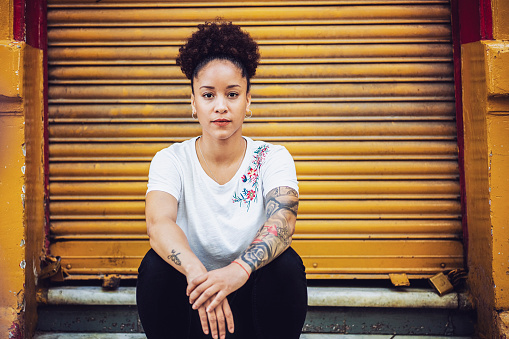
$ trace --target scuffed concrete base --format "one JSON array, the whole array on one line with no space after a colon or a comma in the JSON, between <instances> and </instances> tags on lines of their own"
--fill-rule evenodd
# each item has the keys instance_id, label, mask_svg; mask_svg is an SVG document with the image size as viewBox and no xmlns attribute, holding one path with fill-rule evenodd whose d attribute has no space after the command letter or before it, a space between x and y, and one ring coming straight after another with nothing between
<instances>
[{"instance_id":1,"label":"scuffed concrete base","mask_svg":"<svg viewBox=\"0 0 509 339\"><path fill-rule=\"evenodd\" d=\"M500 339L509 339L509 311L507 312L501 312L498 314L497 321L497 325Z\"/></svg>"},{"instance_id":2,"label":"scuffed concrete base","mask_svg":"<svg viewBox=\"0 0 509 339\"><path fill-rule=\"evenodd\" d=\"M439 337L435 336L416 336L394 335L353 335L331 334L302 334L300 339L364 339L362 338L371 339L423 339L427 338L440 339L470 339L470 337L459 337L443 336ZM110 334L102 333L49 333L45 334L36 334L34 339L144 339L146 338L144 334L116 334L108 333Z\"/></svg>"}]
</instances>

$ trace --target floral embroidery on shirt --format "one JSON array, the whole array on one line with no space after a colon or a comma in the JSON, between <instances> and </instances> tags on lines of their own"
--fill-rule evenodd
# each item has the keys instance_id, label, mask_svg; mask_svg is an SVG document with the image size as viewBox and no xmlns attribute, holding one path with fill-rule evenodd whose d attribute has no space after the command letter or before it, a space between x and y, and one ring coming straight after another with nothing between
<instances>
[{"instance_id":1,"label":"floral embroidery on shirt","mask_svg":"<svg viewBox=\"0 0 509 339\"><path fill-rule=\"evenodd\" d=\"M242 203L246 204L248 212L249 210L250 204L252 201L257 202L259 179L259 171L262 164L265 159L266 155L269 150L269 145L263 143L254 153L253 160L246 173L241 178L242 182L251 184L251 189L244 188L240 193L234 193L232 200L233 203L239 203L239 206L242 206Z\"/></svg>"}]
</instances>

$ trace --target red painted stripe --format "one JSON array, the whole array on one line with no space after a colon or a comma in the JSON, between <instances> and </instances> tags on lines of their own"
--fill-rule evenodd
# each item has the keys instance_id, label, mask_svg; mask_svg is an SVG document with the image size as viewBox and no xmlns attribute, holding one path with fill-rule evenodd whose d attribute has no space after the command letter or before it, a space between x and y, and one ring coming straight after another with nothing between
<instances>
[{"instance_id":1,"label":"red painted stripe","mask_svg":"<svg viewBox=\"0 0 509 339\"><path fill-rule=\"evenodd\" d=\"M43 49L46 44L46 6L47 8L46 0L31 0L26 2L26 42L31 46L39 49Z\"/></svg>"},{"instance_id":2,"label":"red painted stripe","mask_svg":"<svg viewBox=\"0 0 509 339\"><path fill-rule=\"evenodd\" d=\"M14 40L21 41L25 41L25 0L13 0L13 32Z\"/></svg>"},{"instance_id":3,"label":"red painted stripe","mask_svg":"<svg viewBox=\"0 0 509 339\"><path fill-rule=\"evenodd\" d=\"M454 1L456 4L458 16L460 41L463 44L483 40L492 40L493 38L491 0L463 0L459 1L455 0L451 0L451 9Z\"/></svg>"},{"instance_id":4,"label":"red painted stripe","mask_svg":"<svg viewBox=\"0 0 509 339\"><path fill-rule=\"evenodd\" d=\"M48 55L47 32L47 0L38 0L39 6L38 18L39 20L39 31L38 48L43 49L43 87L44 113L43 122L44 128L43 132L44 152L44 185L45 207L45 223L44 227L45 237L45 244L46 254L49 255L50 237L50 214L49 209L50 205L49 196L49 131L48 96Z\"/></svg>"},{"instance_id":5,"label":"red painted stripe","mask_svg":"<svg viewBox=\"0 0 509 339\"><path fill-rule=\"evenodd\" d=\"M469 242L466 197L465 173L464 158L463 106L462 105L462 89L461 66L460 19L459 2L464 0L451 0L451 19L452 29L453 51L454 78L455 82L455 99L456 117L457 131L458 153L458 158L460 189L460 193L462 217L463 244L464 258L464 264L467 268L468 248Z\"/></svg>"},{"instance_id":6,"label":"red painted stripe","mask_svg":"<svg viewBox=\"0 0 509 339\"><path fill-rule=\"evenodd\" d=\"M493 40L493 28L491 0L481 0L480 6L479 11L480 9L480 18L481 36L482 40Z\"/></svg>"}]
</instances>

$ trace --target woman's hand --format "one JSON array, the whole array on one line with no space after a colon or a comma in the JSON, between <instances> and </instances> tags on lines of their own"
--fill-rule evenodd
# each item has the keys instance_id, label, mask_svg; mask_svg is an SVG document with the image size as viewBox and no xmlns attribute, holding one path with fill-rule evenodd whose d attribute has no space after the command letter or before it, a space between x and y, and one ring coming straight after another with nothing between
<instances>
[{"instance_id":1,"label":"woman's hand","mask_svg":"<svg viewBox=\"0 0 509 339\"><path fill-rule=\"evenodd\" d=\"M226 330L225 325L230 333L234 333L234 324L233 315L227 299L225 298L221 304L210 312L205 311L211 302L209 300L199 307L198 309L200 320L204 334L209 334L209 324L211 334L214 339L218 338L225 339L226 335Z\"/></svg>"},{"instance_id":2,"label":"woman's hand","mask_svg":"<svg viewBox=\"0 0 509 339\"><path fill-rule=\"evenodd\" d=\"M213 310L220 305L227 296L238 289L246 283L249 277L245 267L250 268L246 265L238 266L241 264L235 263L231 263L231 264L223 268L208 272L190 281L188 285L187 292L191 304L193 304L193 309L198 309L207 301L212 301L207 306L206 311L209 312Z\"/></svg>"},{"instance_id":3,"label":"woman's hand","mask_svg":"<svg viewBox=\"0 0 509 339\"><path fill-rule=\"evenodd\" d=\"M188 273L187 278L188 282L187 295L193 295L194 299L190 299L191 304L193 304L193 309L198 311L203 332L209 335L209 327L213 338L218 338L225 339L227 329L232 334L234 330L234 322L233 315L226 296L243 285L245 281L235 289L230 291L220 300L216 293L209 295L209 290L206 294L198 292L204 290L205 286L212 286L211 282L215 281L214 278L221 275L221 272L216 272L224 270L226 274L229 271L223 269L209 272L203 267ZM193 301L201 296L200 304L197 304ZM220 286L223 284L218 284L215 286ZM247 277L246 273L243 274Z\"/></svg>"}]
</instances>

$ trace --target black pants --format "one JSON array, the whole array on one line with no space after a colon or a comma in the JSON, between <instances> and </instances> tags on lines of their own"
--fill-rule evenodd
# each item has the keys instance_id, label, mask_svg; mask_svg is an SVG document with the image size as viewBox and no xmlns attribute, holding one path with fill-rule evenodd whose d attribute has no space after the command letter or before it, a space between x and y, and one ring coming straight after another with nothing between
<instances>
[{"instance_id":1,"label":"black pants","mask_svg":"<svg viewBox=\"0 0 509 339\"><path fill-rule=\"evenodd\" d=\"M227 339L299 339L304 322L307 309L307 286L302 260L293 249L289 248L269 264L254 272L244 286L227 297L234 316L235 334L227 333ZM192 339L211 338L211 334L204 336L197 311L192 309L185 292L187 285L186 277L176 270L151 249L144 258L140 266L136 294L139 315L146 335L150 339Z\"/></svg>"}]
</instances>

